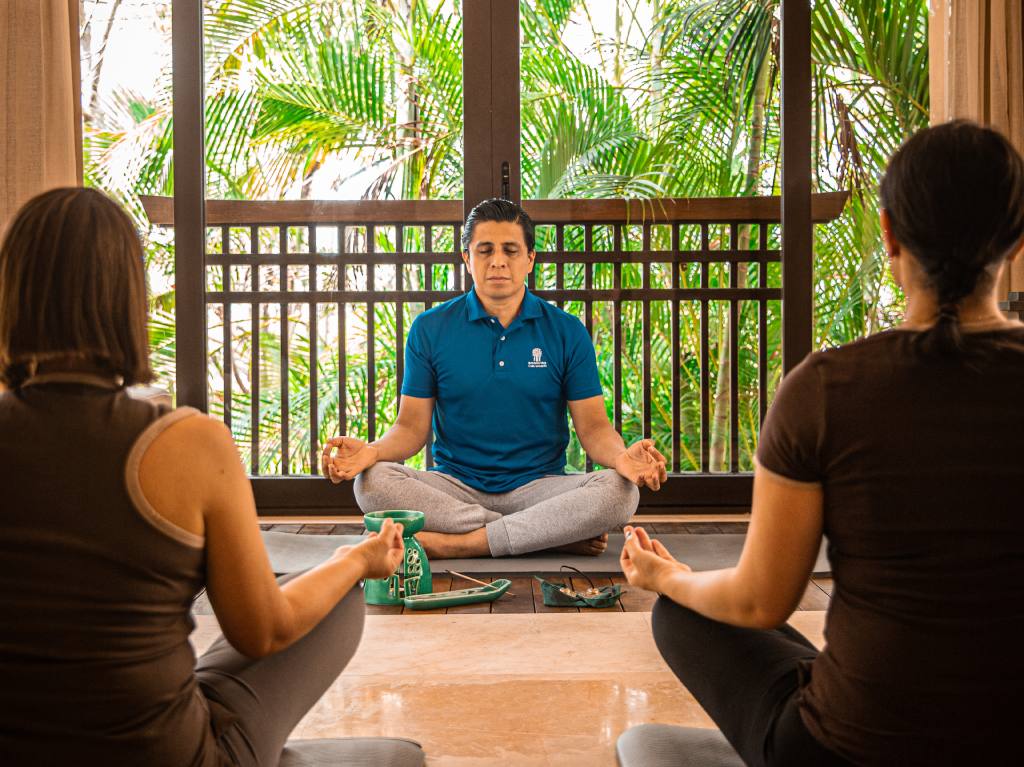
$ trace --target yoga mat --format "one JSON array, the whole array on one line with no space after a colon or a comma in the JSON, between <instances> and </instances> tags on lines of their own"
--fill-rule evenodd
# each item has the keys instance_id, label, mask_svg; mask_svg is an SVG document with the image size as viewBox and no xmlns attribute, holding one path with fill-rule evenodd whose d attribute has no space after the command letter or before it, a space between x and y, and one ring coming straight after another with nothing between
<instances>
[{"instance_id":1,"label":"yoga mat","mask_svg":"<svg viewBox=\"0 0 1024 767\"><path fill-rule=\"evenodd\" d=\"M602 555L594 557L555 553L536 553L516 557L459 559L431 561L435 572L448 569L469 573L557 572L562 564L570 565L588 573L621 573L618 559L623 541L623 534L610 534L608 548ZM274 572L280 574L306 569L326 560L339 546L358 543L360 536L324 535L309 535L264 531L263 536ZM661 534L656 536L672 554L696 570L709 570L730 567L737 564L745 538L744 534ZM828 575L831 570L825 554L824 540L812 572L816 575Z\"/></svg>"},{"instance_id":2,"label":"yoga mat","mask_svg":"<svg viewBox=\"0 0 1024 767\"><path fill-rule=\"evenodd\" d=\"M623 542L623 534L609 534L609 547L601 556L593 557L554 553L537 553L515 557L436 560L430 562L435 573L448 569L466 573L556 573L562 565L571 565L588 574L606 573L621 574L618 558ZM273 571L279 575L303 570L313 567L329 558L339 546L357 544L363 537L354 535L315 535L262 531ZM679 559L698 571L731 567L738 562L745 538L744 534L660 534L655 536ZM826 542L823 540L813 571L813 575L830 575L831 569L826 554ZM213 614L205 590L194 602L193 611L197 614Z\"/></svg>"}]
</instances>

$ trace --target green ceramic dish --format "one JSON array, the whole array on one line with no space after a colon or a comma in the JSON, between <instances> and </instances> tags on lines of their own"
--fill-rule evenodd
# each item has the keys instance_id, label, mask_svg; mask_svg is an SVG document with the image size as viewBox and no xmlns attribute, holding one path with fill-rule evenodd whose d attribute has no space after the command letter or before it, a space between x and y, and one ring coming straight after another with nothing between
<instances>
[{"instance_id":1,"label":"green ceramic dish","mask_svg":"<svg viewBox=\"0 0 1024 767\"><path fill-rule=\"evenodd\" d=\"M424 524L424 516L423 512L411 510L384 510L364 513L364 524L369 531L379 532L385 519L389 518L403 525L403 537L408 537L421 530Z\"/></svg>"},{"instance_id":2,"label":"green ceramic dish","mask_svg":"<svg viewBox=\"0 0 1024 767\"><path fill-rule=\"evenodd\" d=\"M506 593L511 585L511 581L507 579L496 579L490 586L409 596L405 597L403 601L406 607L413 610L429 610L485 602L494 601Z\"/></svg>"}]
</instances>

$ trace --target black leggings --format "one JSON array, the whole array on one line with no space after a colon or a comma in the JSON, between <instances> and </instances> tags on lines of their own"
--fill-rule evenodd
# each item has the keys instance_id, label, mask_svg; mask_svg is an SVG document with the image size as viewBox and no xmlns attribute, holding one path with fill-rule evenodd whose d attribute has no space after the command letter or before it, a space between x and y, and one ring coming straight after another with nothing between
<instances>
[{"instance_id":1,"label":"black leggings","mask_svg":"<svg viewBox=\"0 0 1024 767\"><path fill-rule=\"evenodd\" d=\"M847 767L850 763L825 748L807 730L800 717L796 701L799 664L812 661L818 652L805 637L788 625L772 630L739 628L711 620L662 596L654 606L652 618L654 637L660 652L671 669L707 712L746 763L754 767L803 767Z\"/></svg>"}]
</instances>

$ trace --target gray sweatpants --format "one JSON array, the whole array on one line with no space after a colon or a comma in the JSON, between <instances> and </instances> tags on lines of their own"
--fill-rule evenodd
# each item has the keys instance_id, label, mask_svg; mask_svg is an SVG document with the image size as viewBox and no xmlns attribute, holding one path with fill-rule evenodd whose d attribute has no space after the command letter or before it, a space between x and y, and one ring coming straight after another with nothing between
<instances>
[{"instance_id":1,"label":"gray sweatpants","mask_svg":"<svg viewBox=\"0 0 1024 767\"><path fill-rule=\"evenodd\" d=\"M424 530L446 533L467 533L485 526L491 556L518 555L596 537L628 521L636 510L639 498L638 488L611 469L591 473L545 476L506 493L488 493L471 488L456 478L441 472L416 470L397 463L383 462L370 467L356 478L354 490L357 502L363 512L392 509L420 510L425 514Z\"/></svg>"}]
</instances>

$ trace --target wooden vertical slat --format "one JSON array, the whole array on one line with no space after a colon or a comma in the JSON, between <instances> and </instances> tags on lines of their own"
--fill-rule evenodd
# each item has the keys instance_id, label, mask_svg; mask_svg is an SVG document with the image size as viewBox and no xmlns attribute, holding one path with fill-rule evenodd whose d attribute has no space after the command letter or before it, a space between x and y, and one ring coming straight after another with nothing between
<instances>
[{"instance_id":1,"label":"wooden vertical slat","mask_svg":"<svg viewBox=\"0 0 1024 767\"><path fill-rule=\"evenodd\" d=\"M280 376L281 426L281 455L282 475L290 475L290 409L288 380L289 364L289 322L288 318L289 306L286 302L279 302L280 318L279 326L280 338ZM279 228L279 253L283 261L288 252L288 227L282 224ZM290 289L288 266L282 263L280 267L280 283L281 289L286 291Z\"/></svg>"},{"instance_id":2,"label":"wooden vertical slat","mask_svg":"<svg viewBox=\"0 0 1024 767\"><path fill-rule=\"evenodd\" d=\"M251 393L250 413L251 427L250 431L251 463L251 472L254 476L259 473L260 399L260 303L257 301L250 304L250 321L251 332L250 343L251 361L250 387ZM259 252L259 235L257 226L250 226L250 253L256 256ZM251 282L251 290L255 293L259 291L259 269L254 259L250 272Z\"/></svg>"},{"instance_id":3,"label":"wooden vertical slat","mask_svg":"<svg viewBox=\"0 0 1024 767\"><path fill-rule=\"evenodd\" d=\"M613 288L615 296L613 302L614 366L614 425L617 432L622 433L622 362L623 348L622 325L622 306L619 294L622 288L622 224L614 225L613 248L616 256L613 268Z\"/></svg>"},{"instance_id":4,"label":"wooden vertical slat","mask_svg":"<svg viewBox=\"0 0 1024 767\"><path fill-rule=\"evenodd\" d=\"M310 355L309 359L310 381L310 462L311 474L319 474L319 407L318 398L319 394L318 347L318 304L312 300L308 305ZM317 253L316 227L311 225L308 229L309 250L311 255ZM309 267L309 281L311 292L318 290L317 264Z\"/></svg>"},{"instance_id":5,"label":"wooden vertical slat","mask_svg":"<svg viewBox=\"0 0 1024 767\"><path fill-rule=\"evenodd\" d=\"M585 323L588 335L593 343L594 338L593 327L593 301L587 297L584 301L585 315ZM584 269L585 295L589 296L593 288L593 276L594 264L585 262L583 265ZM589 224L584 226L584 250L586 255L590 256L593 252L593 225ZM594 464L588 453L586 459L585 472L593 472Z\"/></svg>"},{"instance_id":6,"label":"wooden vertical slat","mask_svg":"<svg viewBox=\"0 0 1024 767\"><path fill-rule=\"evenodd\" d=\"M432 446L433 442L433 423L431 423L424 448L425 467L430 470L434 465ZM425 253L434 255L433 236L433 226L429 224L425 226L424 245L424 249ZM431 263L425 265L428 290L434 290L434 265ZM427 301L424 305L424 310L431 308L433 302Z\"/></svg>"},{"instance_id":7,"label":"wooden vertical slat","mask_svg":"<svg viewBox=\"0 0 1024 767\"><path fill-rule=\"evenodd\" d=\"M223 369L224 391L224 407L223 420L230 431L232 427L233 371L232 336L232 319L231 304L225 294L223 301L223 342L224 356ZM222 292L226 294L231 290L231 277L232 267L226 264L222 268ZM230 251L230 226L221 226L222 252L227 255Z\"/></svg>"},{"instance_id":8,"label":"wooden vertical slat","mask_svg":"<svg viewBox=\"0 0 1024 767\"><path fill-rule=\"evenodd\" d=\"M343 435L347 434L347 361L346 304L340 300L337 304L338 314L338 408L339 434ZM345 226L338 226L338 291L345 291L347 279L344 264L339 256L347 251L347 231Z\"/></svg>"},{"instance_id":9,"label":"wooden vertical slat","mask_svg":"<svg viewBox=\"0 0 1024 767\"><path fill-rule=\"evenodd\" d=\"M652 377L653 379L651 348L651 299L642 301L643 384L643 437L649 439L652 435ZM651 223L645 222L642 228L642 253L645 257L649 255L651 250ZM642 264L643 275L642 280L642 287L646 290L651 290L651 263L645 259Z\"/></svg>"},{"instance_id":10,"label":"wooden vertical slat","mask_svg":"<svg viewBox=\"0 0 1024 767\"><path fill-rule=\"evenodd\" d=\"M730 406L730 471L739 472L739 315L739 300L735 299L729 302L730 312L729 318ZM740 263L736 257L730 260L730 286L734 288L740 287ZM738 226L734 221L730 226L730 250L734 253L738 253Z\"/></svg>"},{"instance_id":11,"label":"wooden vertical slat","mask_svg":"<svg viewBox=\"0 0 1024 767\"><path fill-rule=\"evenodd\" d=\"M373 442L376 438L376 404L375 333L375 304L372 300L366 303L366 336L367 358L367 419L368 441ZM366 272L367 290L375 290L375 272L373 260L373 255L376 250L376 227L368 223L365 227L365 249L367 256Z\"/></svg>"},{"instance_id":12,"label":"wooden vertical slat","mask_svg":"<svg viewBox=\"0 0 1024 767\"><path fill-rule=\"evenodd\" d=\"M813 231L811 215L811 141L812 131L811 52L811 9L807 0L781 0L781 190L783 296L782 323L784 372L788 373L811 351L813 340Z\"/></svg>"},{"instance_id":13,"label":"wooden vertical slat","mask_svg":"<svg viewBox=\"0 0 1024 767\"><path fill-rule=\"evenodd\" d=\"M701 350L700 357L701 401L701 471L708 472L710 465L710 368L710 322L709 301L704 297L701 301ZM710 253L709 240L709 226L707 222L701 222L701 251L705 257ZM709 264L706 258L701 263L701 288L707 291L710 287Z\"/></svg>"},{"instance_id":14,"label":"wooden vertical slat","mask_svg":"<svg viewBox=\"0 0 1024 767\"><path fill-rule=\"evenodd\" d=\"M681 354L681 329L680 302L673 299L671 314L672 327L671 331L672 359L672 471L677 472L681 470L681 388L680 367L682 363ZM680 224L672 225L672 287L678 289L681 285L682 257L680 251Z\"/></svg>"},{"instance_id":15,"label":"wooden vertical slat","mask_svg":"<svg viewBox=\"0 0 1024 767\"><path fill-rule=\"evenodd\" d=\"M463 88L463 176L464 218L478 202L496 195L496 183L492 173L493 157L492 114L493 89L492 78L493 59L491 51L492 0L476 0L462 3L463 52L463 82L474 86Z\"/></svg>"},{"instance_id":16,"label":"wooden vertical slat","mask_svg":"<svg viewBox=\"0 0 1024 767\"><path fill-rule=\"evenodd\" d=\"M404 303L401 298L403 286L404 259L400 259L396 267L396 301L395 305L396 341L395 345L396 365L396 414L401 402L401 391L404 372ZM396 253L405 254L405 246L404 227L400 223L396 227Z\"/></svg>"},{"instance_id":17,"label":"wooden vertical slat","mask_svg":"<svg viewBox=\"0 0 1024 767\"><path fill-rule=\"evenodd\" d=\"M556 251L559 257L556 263L556 290L564 290L564 264L562 260L565 251L564 238L564 225L559 223L556 227ZM560 309L565 309L565 302L560 300L556 302Z\"/></svg>"},{"instance_id":18,"label":"wooden vertical slat","mask_svg":"<svg viewBox=\"0 0 1024 767\"><path fill-rule=\"evenodd\" d=\"M175 226L176 350L175 364L177 405L191 406L203 411L208 411L207 360L207 305L205 297L205 214L204 111L203 7L201 0L172 0L173 139L175 158L173 173Z\"/></svg>"},{"instance_id":19,"label":"wooden vertical slat","mask_svg":"<svg viewBox=\"0 0 1024 767\"><path fill-rule=\"evenodd\" d=\"M758 365L759 375L759 409L760 423L763 423L767 409L768 355L768 303L765 298L758 302L759 311L758 344L759 361ZM768 224L762 223L759 227L759 250L763 259L759 265L758 271L760 288L768 288L767 238L768 232Z\"/></svg>"},{"instance_id":20,"label":"wooden vertical slat","mask_svg":"<svg viewBox=\"0 0 1024 767\"><path fill-rule=\"evenodd\" d=\"M729 302L730 310L729 322L730 326L729 352L730 358L730 471L739 472L739 335L738 331L739 321L739 300L733 300Z\"/></svg>"}]
</instances>

